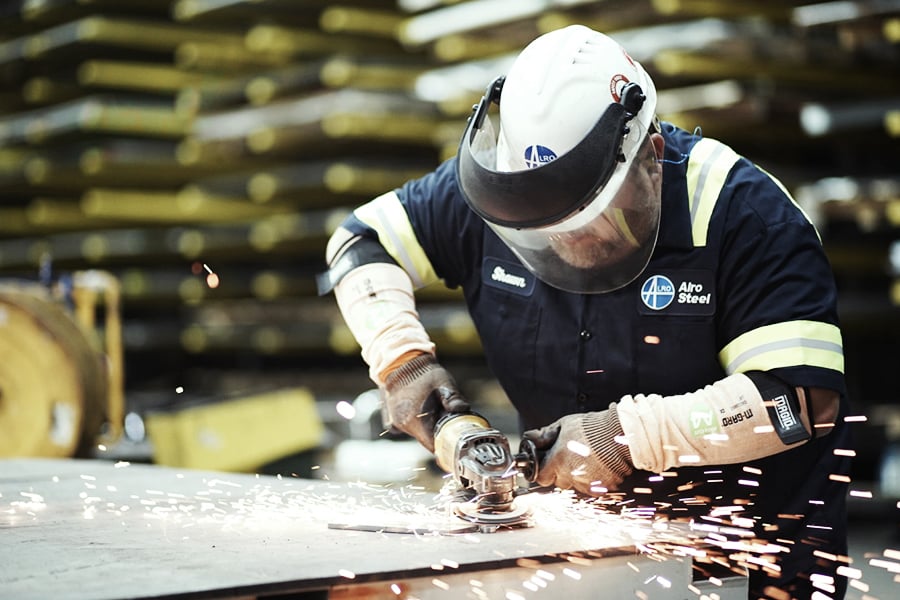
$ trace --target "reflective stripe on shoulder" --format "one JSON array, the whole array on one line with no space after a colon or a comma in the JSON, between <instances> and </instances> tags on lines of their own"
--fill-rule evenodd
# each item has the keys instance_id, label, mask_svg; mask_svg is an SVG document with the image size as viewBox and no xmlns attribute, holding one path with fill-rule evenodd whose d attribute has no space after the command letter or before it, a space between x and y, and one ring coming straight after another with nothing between
<instances>
[{"instance_id":1,"label":"reflective stripe on shoulder","mask_svg":"<svg viewBox=\"0 0 900 600\"><path fill-rule=\"evenodd\" d=\"M779 323L758 328L745 333L728 344L719 354L720 361L728 375L753 370L767 370L780 367L809 366L824 368L844 373L844 359L841 333L838 327L831 324L815 321L800 320Z\"/></svg>"},{"instance_id":2,"label":"reflective stripe on shoulder","mask_svg":"<svg viewBox=\"0 0 900 600\"><path fill-rule=\"evenodd\" d=\"M690 154L687 172L687 189L691 220L694 247L702 247L706 245L708 228L714 207L731 169L741 157L729 147L715 140L702 138L695 144Z\"/></svg>"},{"instance_id":3,"label":"reflective stripe on shoulder","mask_svg":"<svg viewBox=\"0 0 900 600\"><path fill-rule=\"evenodd\" d=\"M434 269L417 239L408 216L395 192L388 192L355 209L354 214L361 221L376 231L384 248L410 276L416 289L423 287L438 280Z\"/></svg>"}]
</instances>

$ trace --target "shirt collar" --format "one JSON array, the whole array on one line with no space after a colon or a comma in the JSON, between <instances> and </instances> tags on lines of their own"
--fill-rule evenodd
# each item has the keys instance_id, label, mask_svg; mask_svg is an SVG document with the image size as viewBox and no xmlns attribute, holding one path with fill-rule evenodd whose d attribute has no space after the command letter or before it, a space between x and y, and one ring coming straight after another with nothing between
<instances>
[{"instance_id":1,"label":"shirt collar","mask_svg":"<svg viewBox=\"0 0 900 600\"><path fill-rule=\"evenodd\" d=\"M666 123L661 129L666 141L663 166L663 185L660 228L656 246L669 248L686 249L693 248L692 228L687 190L687 180L686 175L690 146L683 146L684 138L676 134L679 130Z\"/></svg>"}]
</instances>

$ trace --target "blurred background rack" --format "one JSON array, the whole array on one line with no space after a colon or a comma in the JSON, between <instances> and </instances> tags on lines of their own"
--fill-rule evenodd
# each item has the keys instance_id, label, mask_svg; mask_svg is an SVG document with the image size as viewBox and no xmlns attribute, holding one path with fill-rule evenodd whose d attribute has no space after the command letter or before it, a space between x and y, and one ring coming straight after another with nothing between
<instances>
[{"instance_id":1,"label":"blurred background rack","mask_svg":"<svg viewBox=\"0 0 900 600\"><path fill-rule=\"evenodd\" d=\"M0 16L0 310L12 311L11 289L27 287L47 305L42 327L59 318L55 306L70 311L85 339L71 360L105 374L103 398L119 388L122 401L84 403L78 443L69 440L62 451L206 467L198 453L172 452L174 446L256 447L252 461L236 455L216 468L306 472L352 433L342 407L371 387L365 367L331 297L316 297L314 283L328 235L352 207L427 171L454 153L467 115L489 81L507 68L517 50L540 33L574 22L594 26L618 38L658 81L660 117L720 139L780 177L818 226L837 276L854 413L865 415L854 475L900 493L883 473L900 472L889 449L900 445L900 380L894 377L900 349L900 1L812 2L696 0L381 0L334 2L303 0L20 0L3 3ZM420 292L422 318L457 377L500 423L513 423L504 398L485 369L477 338L457 292L434 288ZM60 408L47 399L45 422L14 416L16 370L0 365L0 417L3 427L32 428L39 438L60 435ZM99 317L76 319L72 274L100 273L116 282L118 302L108 306L99 292L92 299ZM255 427L254 407L298 423L299 433ZM118 339L122 360L119 374L108 365ZM120 325L120 335L108 337L109 315ZM96 364L84 358L85 348L93 348Z\"/></svg>"}]
</instances>

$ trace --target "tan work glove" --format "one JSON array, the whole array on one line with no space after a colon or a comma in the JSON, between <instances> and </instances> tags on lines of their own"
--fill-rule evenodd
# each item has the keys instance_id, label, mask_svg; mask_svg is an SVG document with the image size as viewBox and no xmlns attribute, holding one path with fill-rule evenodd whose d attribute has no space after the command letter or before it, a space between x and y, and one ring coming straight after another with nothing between
<instances>
[{"instance_id":1,"label":"tan work glove","mask_svg":"<svg viewBox=\"0 0 900 600\"><path fill-rule=\"evenodd\" d=\"M625 436L616 412L616 404L612 402L608 410L568 415L545 427L524 432L523 437L534 442L538 452L545 452L538 471L537 484L544 486L555 486L562 489L574 489L584 494L596 496L608 491L616 490L625 478L634 471L628 446L615 438Z\"/></svg>"},{"instance_id":2,"label":"tan work glove","mask_svg":"<svg viewBox=\"0 0 900 600\"><path fill-rule=\"evenodd\" d=\"M439 417L445 413L470 412L470 405L460 392L454 378L435 359L431 354L421 354L403 364L385 377L384 404L387 420L386 424L412 436L430 451L434 452L434 428Z\"/></svg>"}]
</instances>

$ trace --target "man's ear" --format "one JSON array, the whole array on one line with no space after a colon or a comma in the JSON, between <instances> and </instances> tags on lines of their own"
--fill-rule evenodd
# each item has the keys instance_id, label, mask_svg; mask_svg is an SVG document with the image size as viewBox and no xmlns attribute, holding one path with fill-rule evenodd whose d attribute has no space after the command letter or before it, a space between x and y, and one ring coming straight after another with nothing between
<instances>
[{"instance_id":1,"label":"man's ear","mask_svg":"<svg viewBox=\"0 0 900 600\"><path fill-rule=\"evenodd\" d=\"M663 136L659 133L651 133L650 136L651 142L653 146L657 161L661 160L664 155L665 144L665 140Z\"/></svg>"}]
</instances>

